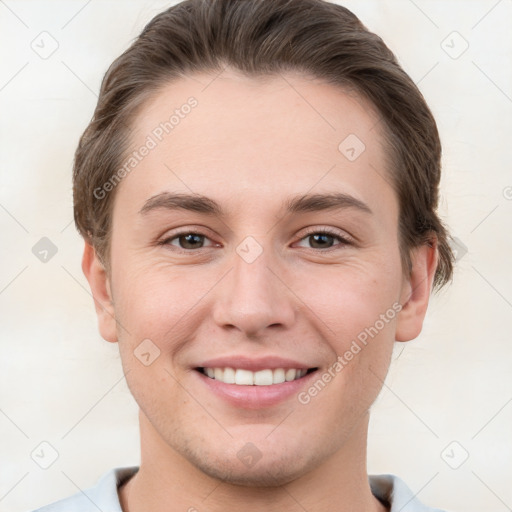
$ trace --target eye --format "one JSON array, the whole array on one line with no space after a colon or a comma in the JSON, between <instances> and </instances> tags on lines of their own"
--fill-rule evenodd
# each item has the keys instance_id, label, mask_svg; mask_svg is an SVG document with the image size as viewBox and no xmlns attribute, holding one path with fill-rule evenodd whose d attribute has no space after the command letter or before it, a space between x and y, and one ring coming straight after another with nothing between
<instances>
[{"instance_id":1,"label":"eye","mask_svg":"<svg viewBox=\"0 0 512 512\"><path fill-rule=\"evenodd\" d=\"M183 231L175 234L171 237L167 238L159 243L162 245L171 245L180 249L184 251L190 251L196 249L200 249L204 247L204 241L209 240L207 236L203 234L195 232ZM211 246L215 244L211 244Z\"/></svg>"},{"instance_id":2,"label":"eye","mask_svg":"<svg viewBox=\"0 0 512 512\"><path fill-rule=\"evenodd\" d=\"M329 249L333 248L333 241L337 239L340 243L334 245L334 247L339 246L351 245L351 241L347 238L334 231L326 229L315 229L307 233L306 236L301 239L301 242L305 240L309 241L311 244L313 249Z\"/></svg>"},{"instance_id":3,"label":"eye","mask_svg":"<svg viewBox=\"0 0 512 512\"><path fill-rule=\"evenodd\" d=\"M183 231L174 234L158 243L161 245L171 246L175 247L178 252L189 252L207 247L218 246L218 244L213 243L207 236L199 232L187 231ZM308 248L317 249L322 249L327 250L353 244L350 240L337 232L327 229L320 229L316 228L309 231L305 236L301 238L300 242L307 241L312 245ZM205 245L205 241L209 241L209 245ZM333 243L338 240L338 244Z\"/></svg>"}]
</instances>

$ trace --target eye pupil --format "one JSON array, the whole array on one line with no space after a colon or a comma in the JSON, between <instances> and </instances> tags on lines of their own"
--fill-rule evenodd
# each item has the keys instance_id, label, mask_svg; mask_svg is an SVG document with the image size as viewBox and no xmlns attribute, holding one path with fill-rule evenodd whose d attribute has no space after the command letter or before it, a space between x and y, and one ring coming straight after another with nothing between
<instances>
[{"instance_id":1,"label":"eye pupil","mask_svg":"<svg viewBox=\"0 0 512 512\"><path fill-rule=\"evenodd\" d=\"M180 236L179 238L180 240L180 246L183 248L197 248L197 242L201 242L202 237L203 235L196 234L192 233L189 234ZM191 247L187 247L188 244L192 245ZM185 240L185 245L183 244L183 240Z\"/></svg>"},{"instance_id":2,"label":"eye pupil","mask_svg":"<svg viewBox=\"0 0 512 512\"><path fill-rule=\"evenodd\" d=\"M320 240L320 247L325 247L326 237L332 242L332 235L331 235L324 233L318 233L310 236L313 238L314 242L312 245L314 245L314 243L318 243ZM329 240L326 241L329 242Z\"/></svg>"}]
</instances>

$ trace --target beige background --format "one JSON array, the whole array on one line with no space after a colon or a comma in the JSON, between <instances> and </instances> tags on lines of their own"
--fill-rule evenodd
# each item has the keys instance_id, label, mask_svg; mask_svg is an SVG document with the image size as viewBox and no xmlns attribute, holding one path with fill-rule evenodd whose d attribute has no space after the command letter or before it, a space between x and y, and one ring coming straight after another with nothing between
<instances>
[{"instance_id":1,"label":"beige background","mask_svg":"<svg viewBox=\"0 0 512 512\"><path fill-rule=\"evenodd\" d=\"M171 3L162 1L28 1L0 0L0 218L1 232L0 303L1 327L0 392L0 511L23 512L91 486L110 467L138 464L137 408L125 385L116 346L103 341L97 331L92 300L80 268L82 244L72 225L71 162L78 138L92 115L100 80L110 62L123 50L153 16ZM512 14L511 0L374 0L341 2L355 12L369 28L381 35L422 90L438 121L444 146L444 171L440 212L457 239L467 250L460 249L454 283L432 300L421 337L407 344L397 344L395 358L383 391L374 407L369 443L369 473L394 473L403 478L423 502L453 511L506 511L512 508L512 343L510 332L512 313L512 276L510 271L512 202L511 143L512 123L512 42L509 31ZM58 252L45 263L36 258L31 249L44 236L56 246ZM52 449L40 442L49 442L59 457L45 470L34 461L51 463Z\"/></svg>"}]
</instances>

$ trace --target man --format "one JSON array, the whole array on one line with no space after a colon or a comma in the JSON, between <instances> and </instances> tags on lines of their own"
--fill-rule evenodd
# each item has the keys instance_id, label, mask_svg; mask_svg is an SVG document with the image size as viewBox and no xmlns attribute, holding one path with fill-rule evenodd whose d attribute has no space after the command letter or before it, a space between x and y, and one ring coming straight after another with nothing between
<instances>
[{"instance_id":1,"label":"man","mask_svg":"<svg viewBox=\"0 0 512 512\"><path fill-rule=\"evenodd\" d=\"M102 338L118 344L127 383L140 408L141 468L114 468L92 489L39 510L44 511L238 511L433 511L419 502L401 479L391 475L367 476L366 447L370 407L383 386L394 343L415 339L421 331L432 287L444 285L452 276L452 259L445 228L436 213L440 172L440 144L435 122L419 91L378 36L369 32L348 9L319 0L188 0L155 17L130 48L112 64L103 81L96 112L77 149L74 172L75 221L86 242L82 267L92 289Z\"/></svg>"}]
</instances>

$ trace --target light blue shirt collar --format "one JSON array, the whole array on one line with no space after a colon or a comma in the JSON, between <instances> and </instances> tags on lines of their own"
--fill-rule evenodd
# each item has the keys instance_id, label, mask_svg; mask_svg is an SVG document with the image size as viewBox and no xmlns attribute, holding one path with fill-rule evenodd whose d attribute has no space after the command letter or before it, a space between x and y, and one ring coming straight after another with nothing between
<instances>
[{"instance_id":1,"label":"light blue shirt collar","mask_svg":"<svg viewBox=\"0 0 512 512\"><path fill-rule=\"evenodd\" d=\"M38 509L33 512L99 512L123 512L120 505L118 493L119 486L137 472L138 466L114 468L105 473L94 486L69 497ZM422 504L408 487L399 477L389 474L369 475L369 481L372 492L378 499L391 505L390 512L444 512L438 509L431 508Z\"/></svg>"}]
</instances>

